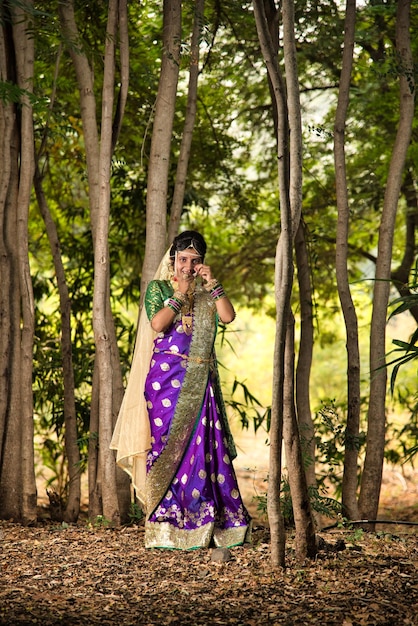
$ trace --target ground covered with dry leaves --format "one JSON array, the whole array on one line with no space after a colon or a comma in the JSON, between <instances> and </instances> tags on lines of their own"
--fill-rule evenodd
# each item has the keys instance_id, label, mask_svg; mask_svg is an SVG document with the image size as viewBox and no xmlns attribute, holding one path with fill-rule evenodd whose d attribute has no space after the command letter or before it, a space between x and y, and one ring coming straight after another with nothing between
<instances>
[{"instance_id":1,"label":"ground covered with dry leaves","mask_svg":"<svg viewBox=\"0 0 418 626\"><path fill-rule=\"evenodd\" d=\"M252 545L230 549L230 561L220 562L213 560L215 553L211 549L187 552L144 550L142 525L111 529L84 521L72 527L43 520L38 526L29 528L0 521L0 624L131 625L177 624L192 625L224 624L239 625L280 625L287 626L311 624L347 626L418 625L418 538L413 529L394 525L373 533L362 533L354 528L346 530L334 529L320 533L320 550L316 559L302 565L295 563L291 533L287 543L287 567L283 570L271 571L268 529L262 526L255 527Z\"/></svg>"}]
</instances>

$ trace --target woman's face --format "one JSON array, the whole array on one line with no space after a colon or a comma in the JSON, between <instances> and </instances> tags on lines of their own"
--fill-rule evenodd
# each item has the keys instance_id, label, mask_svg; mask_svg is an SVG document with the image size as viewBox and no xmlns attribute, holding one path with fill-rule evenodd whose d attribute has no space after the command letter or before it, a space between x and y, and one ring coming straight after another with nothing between
<instances>
[{"instance_id":1,"label":"woman's face","mask_svg":"<svg viewBox=\"0 0 418 626\"><path fill-rule=\"evenodd\" d=\"M189 278L194 278L196 274L195 267L202 264L202 257L197 255L195 252L185 250L176 253L174 269L175 269L175 275L178 279L186 277Z\"/></svg>"}]
</instances>

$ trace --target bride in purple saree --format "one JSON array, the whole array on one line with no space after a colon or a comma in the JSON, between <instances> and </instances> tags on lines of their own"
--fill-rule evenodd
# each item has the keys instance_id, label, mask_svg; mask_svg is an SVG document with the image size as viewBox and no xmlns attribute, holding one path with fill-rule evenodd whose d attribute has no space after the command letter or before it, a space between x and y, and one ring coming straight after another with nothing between
<instances>
[{"instance_id":1,"label":"bride in purple saree","mask_svg":"<svg viewBox=\"0 0 418 626\"><path fill-rule=\"evenodd\" d=\"M128 397L122 406L111 447L118 451L117 461L131 475L136 491L146 510L145 545L149 548L191 549L210 546L230 547L250 540L251 520L241 498L232 462L236 454L223 403L214 348L218 321L229 322L235 318L234 310L221 285L212 277L210 267L203 264L206 247L203 237L194 231L187 231L176 238L170 251L169 273L166 279L150 281L145 298L145 310L154 333L151 360L143 386L148 419L148 444L133 444L131 431L124 437L123 414L130 411L134 430L139 428ZM140 472L136 466L141 458L145 468ZM134 372L132 367L128 388Z\"/></svg>"}]
</instances>

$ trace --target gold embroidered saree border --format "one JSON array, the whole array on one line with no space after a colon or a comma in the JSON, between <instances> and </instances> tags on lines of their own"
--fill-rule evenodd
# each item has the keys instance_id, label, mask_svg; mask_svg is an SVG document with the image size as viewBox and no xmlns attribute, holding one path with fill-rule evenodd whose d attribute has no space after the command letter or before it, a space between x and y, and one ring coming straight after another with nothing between
<instances>
[{"instance_id":1,"label":"gold embroidered saree border","mask_svg":"<svg viewBox=\"0 0 418 626\"><path fill-rule=\"evenodd\" d=\"M251 542L251 525L227 528L226 529L216 528L214 522L211 522L195 529L189 530L178 528L168 522L153 522L145 521L145 548L155 548L189 550L200 548L208 548L212 538L216 547L222 547L227 548Z\"/></svg>"},{"instance_id":2,"label":"gold embroidered saree border","mask_svg":"<svg viewBox=\"0 0 418 626\"><path fill-rule=\"evenodd\" d=\"M207 383L209 371L209 358L212 353L216 327L214 302L210 295L202 290L196 293L194 310L195 316L195 321L186 369L186 373L173 418L167 443L160 455L148 472L146 483L146 501L147 517L150 516L163 498L172 481L192 434L202 403Z\"/></svg>"},{"instance_id":3,"label":"gold embroidered saree border","mask_svg":"<svg viewBox=\"0 0 418 626\"><path fill-rule=\"evenodd\" d=\"M205 548L209 547L213 532L214 526L214 522L209 523L199 528L191 530L181 529L176 527L168 522L153 522L145 521L145 548L166 548L185 550L190 550L198 548Z\"/></svg>"},{"instance_id":4,"label":"gold embroidered saree border","mask_svg":"<svg viewBox=\"0 0 418 626\"><path fill-rule=\"evenodd\" d=\"M223 529L215 527L213 535L213 539L216 547L224 547L226 548L241 545L245 543L251 543L252 537L252 522L250 522L248 526L240 526Z\"/></svg>"}]
</instances>

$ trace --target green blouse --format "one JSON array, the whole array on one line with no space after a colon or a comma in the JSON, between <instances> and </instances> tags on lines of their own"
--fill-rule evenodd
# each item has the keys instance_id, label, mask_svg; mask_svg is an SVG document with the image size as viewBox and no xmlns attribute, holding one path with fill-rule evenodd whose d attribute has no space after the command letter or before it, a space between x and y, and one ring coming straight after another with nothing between
<instances>
[{"instance_id":1,"label":"green blouse","mask_svg":"<svg viewBox=\"0 0 418 626\"><path fill-rule=\"evenodd\" d=\"M170 281L156 280L152 280L147 287L144 304L149 321L151 320L158 311L164 307L164 303L173 295L174 291Z\"/></svg>"}]
</instances>

